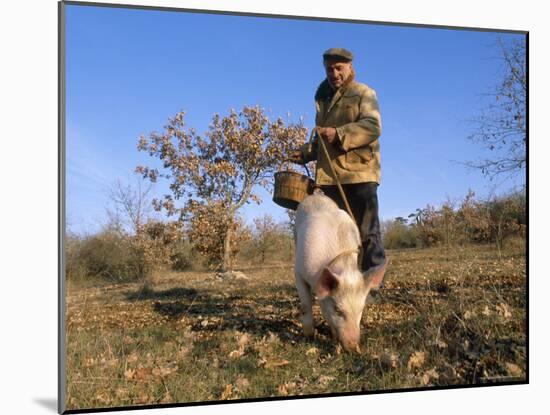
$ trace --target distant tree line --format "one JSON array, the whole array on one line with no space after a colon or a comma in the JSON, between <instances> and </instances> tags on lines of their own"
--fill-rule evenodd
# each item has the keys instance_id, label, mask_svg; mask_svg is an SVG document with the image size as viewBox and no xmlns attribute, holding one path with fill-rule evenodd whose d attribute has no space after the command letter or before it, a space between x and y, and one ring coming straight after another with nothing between
<instances>
[{"instance_id":1,"label":"distant tree line","mask_svg":"<svg viewBox=\"0 0 550 415\"><path fill-rule=\"evenodd\" d=\"M69 280L85 281L91 278L114 282L141 281L149 284L158 272L201 270L217 270L223 255L223 239L217 238L211 233L198 234L194 225L181 229L178 221L164 221L148 218L133 231L121 225L119 221L110 220L98 232L87 235L68 234L66 238L66 275ZM277 262L292 263L294 255L294 240L290 224L286 222L277 223L270 215L264 215L254 219L253 225L247 225L239 216L233 225L233 242L230 254L232 263L237 267L260 266Z\"/></svg>"},{"instance_id":2,"label":"distant tree line","mask_svg":"<svg viewBox=\"0 0 550 415\"><path fill-rule=\"evenodd\" d=\"M524 238L526 233L526 198L525 189L483 199L475 197L474 192L469 192L463 199L458 202L447 201L438 208L430 205L418 209L406 218L399 217L383 222L382 227L384 246L389 249L410 248L418 248L438 246L449 246L476 243L493 243L500 254L505 239L512 237L519 237Z\"/></svg>"}]
</instances>

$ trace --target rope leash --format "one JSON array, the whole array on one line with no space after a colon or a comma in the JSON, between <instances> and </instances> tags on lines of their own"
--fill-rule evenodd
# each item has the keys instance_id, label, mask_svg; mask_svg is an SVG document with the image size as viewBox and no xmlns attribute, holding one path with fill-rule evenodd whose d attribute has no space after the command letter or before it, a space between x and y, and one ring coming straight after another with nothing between
<instances>
[{"instance_id":1,"label":"rope leash","mask_svg":"<svg viewBox=\"0 0 550 415\"><path fill-rule=\"evenodd\" d=\"M357 253L360 254L361 250L361 248L356 248L358 249L348 250L343 252L339 254L335 257L328 263L326 267L328 268L340 258L346 255L349 255Z\"/></svg>"},{"instance_id":2,"label":"rope leash","mask_svg":"<svg viewBox=\"0 0 550 415\"><path fill-rule=\"evenodd\" d=\"M359 226L352 212L349 204L344 192L341 184L335 171L323 138L319 135L319 140L320 140L324 155L327 159L330 170L331 175L335 180L337 184L338 189L344 203L347 212L352 219L355 223L359 230ZM358 250L358 264L360 267L362 262L363 250L361 244ZM312 131L311 138L316 131L318 127L315 127Z\"/></svg>"}]
</instances>

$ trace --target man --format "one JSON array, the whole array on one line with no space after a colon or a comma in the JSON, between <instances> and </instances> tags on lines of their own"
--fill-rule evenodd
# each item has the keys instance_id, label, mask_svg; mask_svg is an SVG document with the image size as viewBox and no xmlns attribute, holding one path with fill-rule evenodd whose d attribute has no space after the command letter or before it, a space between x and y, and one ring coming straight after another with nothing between
<instances>
[{"instance_id":1,"label":"man","mask_svg":"<svg viewBox=\"0 0 550 415\"><path fill-rule=\"evenodd\" d=\"M379 138L381 131L381 119L375 91L364 84L354 81L355 72L352 64L353 56L350 51L340 48L332 48L323 53L323 62L327 78L319 86L315 94L316 108L316 136L312 141L293 153L293 160L300 165L317 159L316 184L343 209L346 209L329 166L330 161L341 184L361 234L363 253L361 267L363 271L385 262L385 255L381 239L378 212L377 188L380 181L380 153ZM321 146L319 138L324 139L331 161L327 160Z\"/></svg>"}]
</instances>

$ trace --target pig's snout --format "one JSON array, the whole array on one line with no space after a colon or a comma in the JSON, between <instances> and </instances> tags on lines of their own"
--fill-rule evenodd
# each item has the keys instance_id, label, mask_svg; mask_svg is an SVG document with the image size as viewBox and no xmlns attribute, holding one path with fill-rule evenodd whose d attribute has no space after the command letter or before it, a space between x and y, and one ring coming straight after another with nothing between
<instances>
[{"instance_id":1,"label":"pig's snout","mask_svg":"<svg viewBox=\"0 0 550 415\"><path fill-rule=\"evenodd\" d=\"M360 353L360 349L359 345L360 337L358 333L356 334L345 334L340 337L340 342L344 350L348 352L353 352Z\"/></svg>"}]
</instances>

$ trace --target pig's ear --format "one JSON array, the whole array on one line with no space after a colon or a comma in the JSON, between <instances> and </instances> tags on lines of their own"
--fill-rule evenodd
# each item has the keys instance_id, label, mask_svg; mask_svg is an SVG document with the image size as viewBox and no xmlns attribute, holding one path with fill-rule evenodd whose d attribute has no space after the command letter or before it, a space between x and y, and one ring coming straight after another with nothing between
<instances>
[{"instance_id":1,"label":"pig's ear","mask_svg":"<svg viewBox=\"0 0 550 415\"><path fill-rule=\"evenodd\" d=\"M367 288L376 290L379 289L384 277L388 263L388 259L385 259L384 263L377 266L371 268L363 274L363 275Z\"/></svg>"},{"instance_id":2,"label":"pig's ear","mask_svg":"<svg viewBox=\"0 0 550 415\"><path fill-rule=\"evenodd\" d=\"M322 299L331 294L337 287L340 281L338 275L334 274L329 268L324 268L320 276L316 286L316 294L318 299Z\"/></svg>"}]
</instances>

